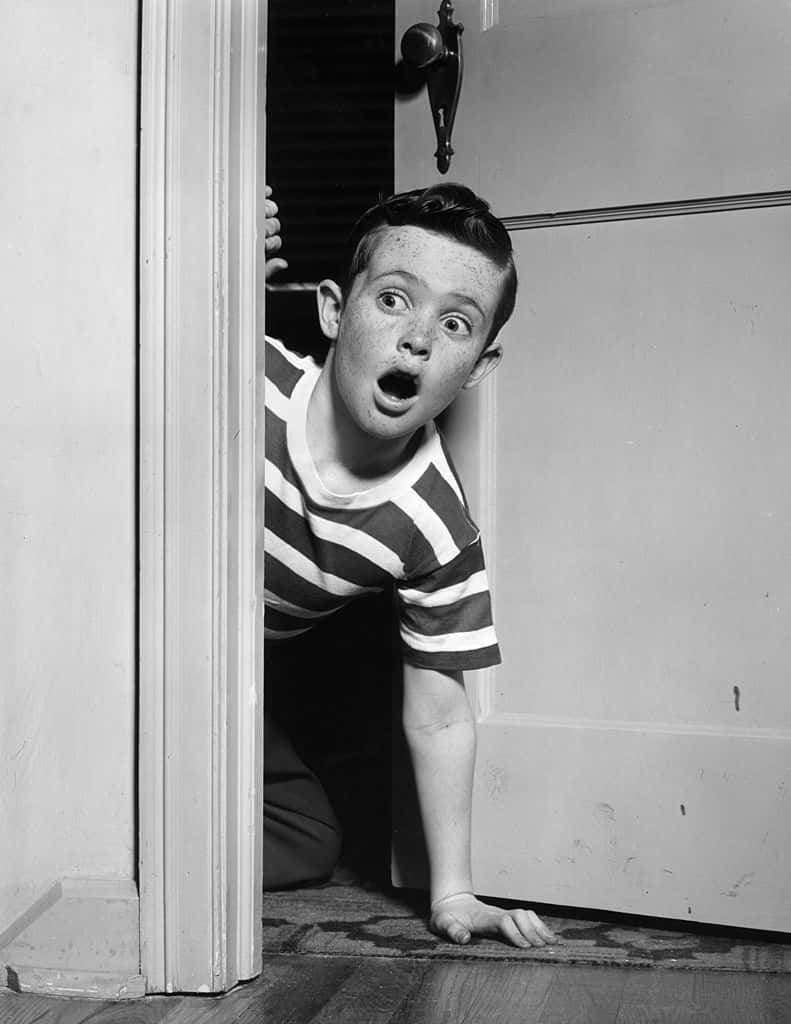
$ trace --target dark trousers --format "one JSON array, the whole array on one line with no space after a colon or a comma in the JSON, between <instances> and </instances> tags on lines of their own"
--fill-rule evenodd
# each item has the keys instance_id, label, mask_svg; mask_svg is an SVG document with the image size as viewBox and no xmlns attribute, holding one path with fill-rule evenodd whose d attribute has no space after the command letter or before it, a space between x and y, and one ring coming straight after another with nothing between
<instances>
[{"instance_id":1,"label":"dark trousers","mask_svg":"<svg viewBox=\"0 0 791 1024\"><path fill-rule=\"evenodd\" d=\"M264 730L264 889L274 889L322 880L332 873L341 850L341 829L324 789L316 776L299 756L289 738L269 712L265 711Z\"/></svg>"},{"instance_id":2,"label":"dark trousers","mask_svg":"<svg viewBox=\"0 0 791 1024\"><path fill-rule=\"evenodd\" d=\"M331 874L340 854L343 830L345 866L369 876L387 873L389 862L389 792L391 688L398 656L389 595L355 603L295 640L265 645L264 816L264 889L283 888L325 879Z\"/></svg>"}]
</instances>

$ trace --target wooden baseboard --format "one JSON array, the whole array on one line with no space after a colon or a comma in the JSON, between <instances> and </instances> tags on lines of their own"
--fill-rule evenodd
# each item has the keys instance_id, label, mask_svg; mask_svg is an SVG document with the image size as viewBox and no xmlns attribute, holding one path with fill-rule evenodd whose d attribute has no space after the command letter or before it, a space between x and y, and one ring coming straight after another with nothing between
<instances>
[{"instance_id":1,"label":"wooden baseboard","mask_svg":"<svg viewBox=\"0 0 791 1024\"><path fill-rule=\"evenodd\" d=\"M76 878L65 878L57 882L3 933L0 951L0 984L15 991L103 999L135 998L145 994L146 982L140 971L139 904L136 885L131 880Z\"/></svg>"}]
</instances>

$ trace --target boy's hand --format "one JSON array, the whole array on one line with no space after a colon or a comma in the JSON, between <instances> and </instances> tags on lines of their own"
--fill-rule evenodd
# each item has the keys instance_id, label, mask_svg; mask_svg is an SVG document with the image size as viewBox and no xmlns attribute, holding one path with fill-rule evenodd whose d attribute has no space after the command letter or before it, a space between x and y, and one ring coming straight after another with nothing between
<instances>
[{"instance_id":1,"label":"boy's hand","mask_svg":"<svg viewBox=\"0 0 791 1024\"><path fill-rule=\"evenodd\" d=\"M271 187L267 185L265 189L265 252L266 256L265 267L265 279L268 280L272 275L281 270L286 269L288 265L287 261L281 258L271 258L270 254L279 251L282 245L282 240L280 236L280 222L277 218L278 206L270 197L272 193Z\"/></svg>"},{"instance_id":2,"label":"boy's hand","mask_svg":"<svg viewBox=\"0 0 791 1024\"><path fill-rule=\"evenodd\" d=\"M436 934L458 944L466 944L473 935L499 937L510 944L523 948L540 947L562 941L547 927L533 911L520 908L505 910L485 904L470 893L460 893L436 901L432 904L429 928Z\"/></svg>"}]
</instances>

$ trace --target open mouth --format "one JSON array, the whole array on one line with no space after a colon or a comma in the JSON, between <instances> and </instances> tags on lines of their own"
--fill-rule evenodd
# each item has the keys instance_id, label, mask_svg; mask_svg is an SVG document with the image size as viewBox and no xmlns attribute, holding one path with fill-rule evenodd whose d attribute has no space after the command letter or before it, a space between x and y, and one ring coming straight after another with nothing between
<instances>
[{"instance_id":1,"label":"open mouth","mask_svg":"<svg viewBox=\"0 0 791 1024\"><path fill-rule=\"evenodd\" d=\"M417 395L417 384L415 378L406 372L396 370L389 372L379 379L378 384L383 394L392 399L399 401L405 401Z\"/></svg>"}]
</instances>

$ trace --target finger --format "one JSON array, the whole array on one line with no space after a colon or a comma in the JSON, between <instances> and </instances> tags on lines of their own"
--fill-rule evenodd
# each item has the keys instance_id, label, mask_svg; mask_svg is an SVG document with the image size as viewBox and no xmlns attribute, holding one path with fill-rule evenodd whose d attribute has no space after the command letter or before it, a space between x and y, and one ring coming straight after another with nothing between
<instances>
[{"instance_id":1,"label":"finger","mask_svg":"<svg viewBox=\"0 0 791 1024\"><path fill-rule=\"evenodd\" d=\"M287 268L289 263L283 259L273 259L271 260L267 260L265 264L265 279L267 280L276 273Z\"/></svg>"},{"instance_id":2,"label":"finger","mask_svg":"<svg viewBox=\"0 0 791 1024\"><path fill-rule=\"evenodd\" d=\"M281 226L280 220L273 216L267 218L265 221L265 232L266 236L273 236L279 234Z\"/></svg>"},{"instance_id":3,"label":"finger","mask_svg":"<svg viewBox=\"0 0 791 1024\"><path fill-rule=\"evenodd\" d=\"M268 217L273 216L277 214L279 209L278 204L273 200L267 199L265 203L265 216Z\"/></svg>"},{"instance_id":4,"label":"finger","mask_svg":"<svg viewBox=\"0 0 791 1024\"><path fill-rule=\"evenodd\" d=\"M520 908L513 911L513 919L520 932L531 945L539 947L546 945L546 941L540 932L536 925L540 923L536 915Z\"/></svg>"},{"instance_id":5,"label":"finger","mask_svg":"<svg viewBox=\"0 0 791 1024\"><path fill-rule=\"evenodd\" d=\"M541 937L547 942L552 943L557 943L562 941L558 935L554 932L532 911L528 911L528 916L531 920L533 926Z\"/></svg>"},{"instance_id":6,"label":"finger","mask_svg":"<svg viewBox=\"0 0 791 1024\"><path fill-rule=\"evenodd\" d=\"M433 916L430 925L431 929L437 934L441 936L446 937L455 943L463 945L469 943L471 936L470 931L449 912L445 911Z\"/></svg>"},{"instance_id":7,"label":"finger","mask_svg":"<svg viewBox=\"0 0 791 1024\"><path fill-rule=\"evenodd\" d=\"M265 196L268 197L272 194L272 188L269 184L265 185Z\"/></svg>"},{"instance_id":8,"label":"finger","mask_svg":"<svg viewBox=\"0 0 791 1024\"><path fill-rule=\"evenodd\" d=\"M265 238L265 253L272 253L278 251L282 246L282 239L279 235L276 235Z\"/></svg>"},{"instance_id":9,"label":"finger","mask_svg":"<svg viewBox=\"0 0 791 1024\"><path fill-rule=\"evenodd\" d=\"M499 919L497 923L497 930L506 941L515 946L522 948L526 948L530 947L531 943L521 932L513 918L508 914L503 914Z\"/></svg>"}]
</instances>

